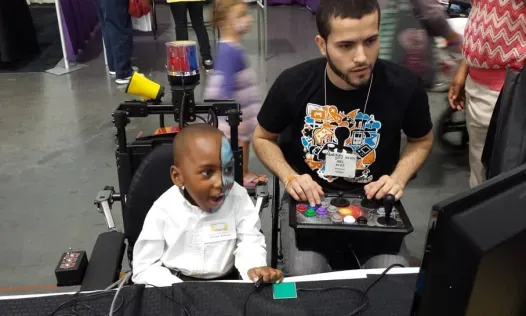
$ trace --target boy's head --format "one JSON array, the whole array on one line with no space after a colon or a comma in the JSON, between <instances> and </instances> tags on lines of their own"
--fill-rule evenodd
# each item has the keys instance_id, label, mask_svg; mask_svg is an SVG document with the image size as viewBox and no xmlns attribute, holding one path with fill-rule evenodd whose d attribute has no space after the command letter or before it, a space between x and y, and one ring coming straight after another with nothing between
<instances>
[{"instance_id":1,"label":"boy's head","mask_svg":"<svg viewBox=\"0 0 526 316\"><path fill-rule=\"evenodd\" d=\"M234 183L234 165L233 156L230 143L223 133L216 128L206 124L194 124L182 129L176 136L174 140L174 164L171 168L171 176L173 183L180 188L184 188L196 204L203 210L207 212L213 212L221 206Z\"/></svg>"}]
</instances>

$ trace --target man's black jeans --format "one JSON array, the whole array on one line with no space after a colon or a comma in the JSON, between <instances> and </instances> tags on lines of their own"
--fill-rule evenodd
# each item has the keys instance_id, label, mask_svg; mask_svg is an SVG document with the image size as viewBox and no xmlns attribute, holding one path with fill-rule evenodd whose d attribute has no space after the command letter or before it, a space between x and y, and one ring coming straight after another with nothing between
<instances>
[{"instance_id":1,"label":"man's black jeans","mask_svg":"<svg viewBox=\"0 0 526 316\"><path fill-rule=\"evenodd\" d=\"M204 24L203 9L204 2L200 1L194 1L190 2L182 2L170 3L170 7L174 20L176 28L176 40L181 41L188 40L188 31L187 10L189 13L192 25L192 26L196 34L199 46L201 57L204 60L208 60L212 59L208 33Z\"/></svg>"},{"instance_id":2,"label":"man's black jeans","mask_svg":"<svg viewBox=\"0 0 526 316\"><path fill-rule=\"evenodd\" d=\"M133 32L131 18L128 12L129 0L94 0L97 10L104 42L106 48L106 52L108 67L110 71L115 71L117 79L124 79L131 76L133 72L131 61L133 42Z\"/></svg>"}]
</instances>

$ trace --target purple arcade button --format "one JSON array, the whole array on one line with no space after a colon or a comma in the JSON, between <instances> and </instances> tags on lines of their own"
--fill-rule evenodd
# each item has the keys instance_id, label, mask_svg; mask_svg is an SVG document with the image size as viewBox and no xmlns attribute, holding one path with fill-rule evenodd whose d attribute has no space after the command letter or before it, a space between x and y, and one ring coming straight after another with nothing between
<instances>
[{"instance_id":1,"label":"purple arcade button","mask_svg":"<svg viewBox=\"0 0 526 316\"><path fill-rule=\"evenodd\" d=\"M320 217L326 217L327 215L327 209L323 207L319 207L316 211L317 215Z\"/></svg>"}]
</instances>

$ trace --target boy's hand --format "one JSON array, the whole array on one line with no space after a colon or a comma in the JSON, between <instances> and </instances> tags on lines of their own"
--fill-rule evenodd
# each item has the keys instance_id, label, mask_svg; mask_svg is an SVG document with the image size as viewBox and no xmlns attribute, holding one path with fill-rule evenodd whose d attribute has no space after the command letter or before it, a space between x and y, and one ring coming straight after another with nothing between
<instances>
[{"instance_id":1,"label":"boy's hand","mask_svg":"<svg viewBox=\"0 0 526 316\"><path fill-rule=\"evenodd\" d=\"M249 277L254 283L257 282L260 277L263 277L263 281L266 283L280 283L283 279L283 275L282 271L268 267L256 267L258 268L253 268L249 270L247 274L248 274Z\"/></svg>"}]
</instances>

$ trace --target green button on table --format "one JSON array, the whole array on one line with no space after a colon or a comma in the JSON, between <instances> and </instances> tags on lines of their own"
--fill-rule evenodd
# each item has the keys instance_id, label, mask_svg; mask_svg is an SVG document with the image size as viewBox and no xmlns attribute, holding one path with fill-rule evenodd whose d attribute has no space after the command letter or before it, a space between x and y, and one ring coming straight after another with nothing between
<instances>
[{"instance_id":1,"label":"green button on table","mask_svg":"<svg viewBox=\"0 0 526 316\"><path fill-rule=\"evenodd\" d=\"M303 214L307 217L312 217L316 216L316 211L314 209L310 208Z\"/></svg>"},{"instance_id":2,"label":"green button on table","mask_svg":"<svg viewBox=\"0 0 526 316\"><path fill-rule=\"evenodd\" d=\"M296 287L294 282L282 282L284 283L273 284L273 298L276 299L293 299L297 298L297 292Z\"/></svg>"}]
</instances>

